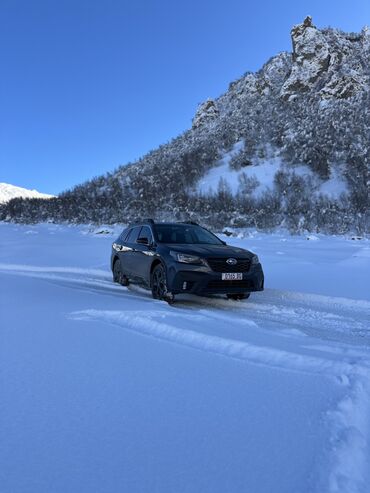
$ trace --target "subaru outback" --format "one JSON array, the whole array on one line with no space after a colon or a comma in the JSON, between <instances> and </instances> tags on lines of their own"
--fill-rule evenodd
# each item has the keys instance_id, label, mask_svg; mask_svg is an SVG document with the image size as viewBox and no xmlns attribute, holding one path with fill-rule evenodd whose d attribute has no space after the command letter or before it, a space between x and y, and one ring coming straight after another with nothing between
<instances>
[{"instance_id":1,"label":"subaru outback","mask_svg":"<svg viewBox=\"0 0 370 493\"><path fill-rule=\"evenodd\" d=\"M112 245L111 266L114 281L124 286L128 286L130 281L139 282L151 290L153 298L173 302L176 294L186 293L201 295L224 294L231 299L247 299L252 291L262 291L264 287L264 275L258 256L248 250L228 245L208 230L193 222L171 223L156 223L152 219L132 225L125 229Z\"/></svg>"}]
</instances>

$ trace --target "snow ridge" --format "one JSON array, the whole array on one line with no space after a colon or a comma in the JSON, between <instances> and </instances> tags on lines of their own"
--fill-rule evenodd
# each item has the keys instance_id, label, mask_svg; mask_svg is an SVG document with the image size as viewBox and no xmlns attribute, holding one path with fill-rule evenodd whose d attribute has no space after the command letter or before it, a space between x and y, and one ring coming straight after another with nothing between
<instances>
[{"instance_id":1,"label":"snow ridge","mask_svg":"<svg viewBox=\"0 0 370 493\"><path fill-rule=\"evenodd\" d=\"M135 310L117 311L101 311L93 309L74 312L70 315L73 319L82 320L101 320L154 337L201 350L236 359L245 360L259 365L307 373L322 374L333 376L344 373L352 374L353 366L348 363L332 361L316 357L292 353L267 347L257 346L244 342L203 334L197 331L179 329L175 326L155 319L162 317L162 312L151 311L144 314Z\"/></svg>"},{"instance_id":2,"label":"snow ridge","mask_svg":"<svg viewBox=\"0 0 370 493\"><path fill-rule=\"evenodd\" d=\"M370 372L366 372L362 377L350 377L348 384L351 390L338 404L335 410L327 412L332 428L331 443L332 447L331 466L329 478L329 493L363 493L367 490L369 446L369 422L368 418L370 410L370 388L369 384Z\"/></svg>"},{"instance_id":3,"label":"snow ridge","mask_svg":"<svg viewBox=\"0 0 370 493\"><path fill-rule=\"evenodd\" d=\"M54 197L48 194L41 193L36 190L30 190L5 183L0 183L0 204L5 203L15 198L39 198L46 199Z\"/></svg>"},{"instance_id":4,"label":"snow ridge","mask_svg":"<svg viewBox=\"0 0 370 493\"><path fill-rule=\"evenodd\" d=\"M327 469L323 470L324 482L330 483L324 489L331 493L365 493L368 458L368 446L369 434L368 417L370 410L370 390L369 383L370 373L368 365L362 366L343 361L331 361L325 358L321 358L289 352L272 348L257 346L244 342L203 334L197 331L180 329L161 320L165 317L162 311L143 312L134 310L116 311L88 309L71 313L70 317L75 320L102 321L127 329L134 330L142 334L222 356L282 370L324 375L338 379L348 390L345 396L334 408L326 413L331 425L331 448L328 452L327 462L331 463L329 477L326 477Z\"/></svg>"}]
</instances>

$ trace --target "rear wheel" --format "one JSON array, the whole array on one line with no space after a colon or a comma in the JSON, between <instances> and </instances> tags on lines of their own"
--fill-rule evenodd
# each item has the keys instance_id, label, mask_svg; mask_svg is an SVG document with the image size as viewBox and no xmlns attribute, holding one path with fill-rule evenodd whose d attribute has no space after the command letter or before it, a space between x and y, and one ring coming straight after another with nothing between
<instances>
[{"instance_id":1,"label":"rear wheel","mask_svg":"<svg viewBox=\"0 0 370 493\"><path fill-rule=\"evenodd\" d=\"M128 286L129 284L129 280L122 272L121 263L119 259L117 259L114 264L113 269L113 281L118 283L122 285L123 286Z\"/></svg>"},{"instance_id":2,"label":"rear wheel","mask_svg":"<svg viewBox=\"0 0 370 493\"><path fill-rule=\"evenodd\" d=\"M166 300L170 304L174 302L174 295L168 291L167 285L167 281L165 269L162 264L158 264L154 269L152 273L151 279L151 283L152 295L154 299Z\"/></svg>"},{"instance_id":3,"label":"rear wheel","mask_svg":"<svg viewBox=\"0 0 370 493\"><path fill-rule=\"evenodd\" d=\"M247 299L250 297L250 293L243 293L241 294L228 294L226 295L228 299L236 300L240 300Z\"/></svg>"}]
</instances>

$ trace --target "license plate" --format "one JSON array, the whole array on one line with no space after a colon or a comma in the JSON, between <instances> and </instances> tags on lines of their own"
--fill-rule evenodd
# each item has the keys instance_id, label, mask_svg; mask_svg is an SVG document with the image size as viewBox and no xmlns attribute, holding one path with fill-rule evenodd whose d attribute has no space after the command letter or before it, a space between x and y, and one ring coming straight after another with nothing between
<instances>
[{"instance_id":1,"label":"license plate","mask_svg":"<svg viewBox=\"0 0 370 493\"><path fill-rule=\"evenodd\" d=\"M241 273L222 273L222 280L242 280L243 278L243 274Z\"/></svg>"}]
</instances>

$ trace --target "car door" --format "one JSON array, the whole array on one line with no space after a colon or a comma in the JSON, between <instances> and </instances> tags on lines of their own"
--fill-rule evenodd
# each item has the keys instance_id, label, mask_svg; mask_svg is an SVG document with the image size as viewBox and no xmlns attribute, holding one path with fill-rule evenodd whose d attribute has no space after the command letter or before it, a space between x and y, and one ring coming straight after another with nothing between
<instances>
[{"instance_id":1,"label":"car door","mask_svg":"<svg viewBox=\"0 0 370 493\"><path fill-rule=\"evenodd\" d=\"M138 235L132 256L132 261L135 266L135 270L140 278L144 280L148 284L150 280L150 269L155 253L152 246L154 242L152 232L149 226L143 226L140 231L139 235Z\"/></svg>"},{"instance_id":2,"label":"car door","mask_svg":"<svg viewBox=\"0 0 370 493\"><path fill-rule=\"evenodd\" d=\"M129 248L127 248L126 240L130 233L132 229L133 228L127 228L129 229L125 229L113 244L113 248L115 252L115 256L118 256L119 259L121 264L121 269L124 275L125 274L126 274L124 267L128 262L126 262L126 258Z\"/></svg>"},{"instance_id":3,"label":"car door","mask_svg":"<svg viewBox=\"0 0 370 493\"><path fill-rule=\"evenodd\" d=\"M121 252L121 259L122 269L124 273L129 277L134 278L139 276L136 270L136 265L134 261L134 257L136 244L137 239L141 229L141 226L134 226L130 231L125 240L124 245L125 246L124 251Z\"/></svg>"}]
</instances>

